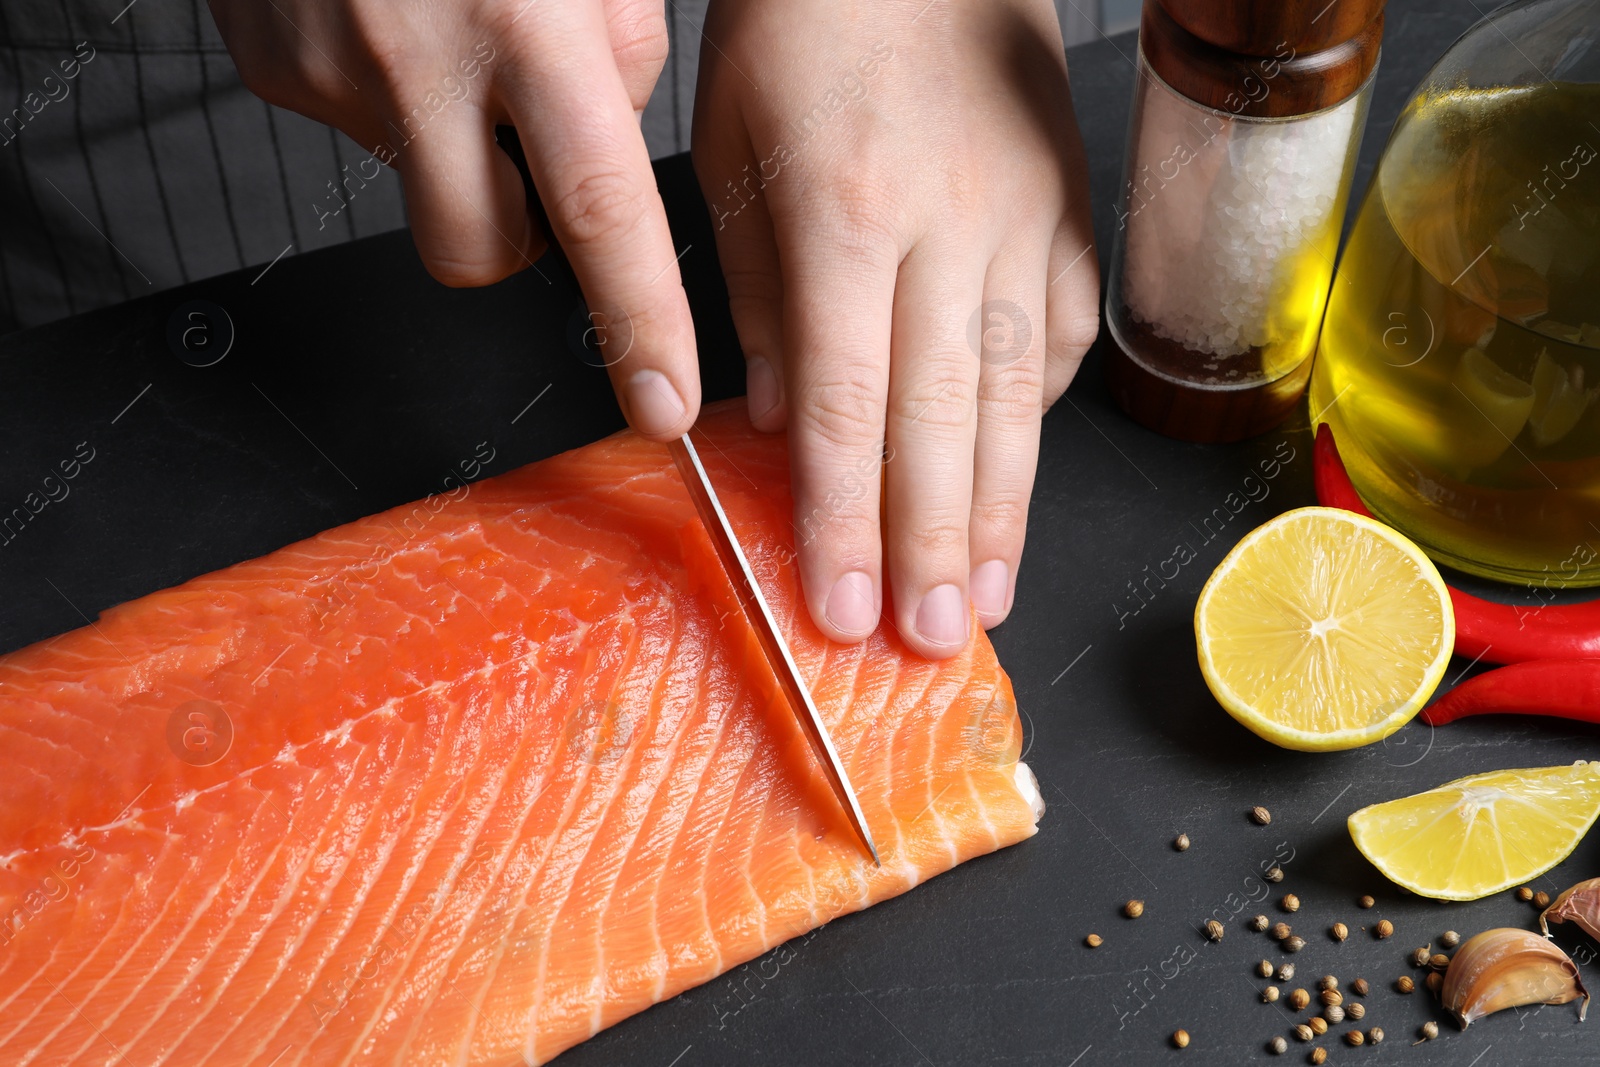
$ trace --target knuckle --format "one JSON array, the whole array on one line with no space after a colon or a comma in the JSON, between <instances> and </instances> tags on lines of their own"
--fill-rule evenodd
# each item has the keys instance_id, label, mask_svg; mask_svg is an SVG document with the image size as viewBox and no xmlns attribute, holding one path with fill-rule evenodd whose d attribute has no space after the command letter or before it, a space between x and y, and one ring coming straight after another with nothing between
<instances>
[{"instance_id":1,"label":"knuckle","mask_svg":"<svg viewBox=\"0 0 1600 1067\"><path fill-rule=\"evenodd\" d=\"M826 220L832 241L844 251L862 254L897 240L894 227L886 206L900 202L900 194L893 179L867 168L849 169L824 175L816 184L817 191L812 195L820 200L820 217Z\"/></svg>"},{"instance_id":2,"label":"knuckle","mask_svg":"<svg viewBox=\"0 0 1600 1067\"><path fill-rule=\"evenodd\" d=\"M658 5L642 5L638 17L613 26L613 53L619 68L625 71L631 69L657 74L664 66L669 52L669 38L664 9Z\"/></svg>"},{"instance_id":3,"label":"knuckle","mask_svg":"<svg viewBox=\"0 0 1600 1067\"><path fill-rule=\"evenodd\" d=\"M895 418L905 424L905 428L947 432L964 430L972 425L976 414L976 398L972 389L959 386L949 378L940 378L942 384L904 396L896 404Z\"/></svg>"},{"instance_id":4,"label":"knuckle","mask_svg":"<svg viewBox=\"0 0 1600 1067\"><path fill-rule=\"evenodd\" d=\"M1008 425L1030 421L1037 417L1039 400L1044 388L1042 362L1025 358L995 374L985 374L980 378L978 390L978 404L985 418L996 418Z\"/></svg>"},{"instance_id":5,"label":"knuckle","mask_svg":"<svg viewBox=\"0 0 1600 1067\"><path fill-rule=\"evenodd\" d=\"M965 524L954 521L953 517L936 517L903 532L904 544L912 558L931 561L958 560L964 561L967 553L967 530Z\"/></svg>"},{"instance_id":6,"label":"knuckle","mask_svg":"<svg viewBox=\"0 0 1600 1067\"><path fill-rule=\"evenodd\" d=\"M470 288L490 285L503 279L513 272L514 268L507 263L484 256L479 256L453 251L446 253L433 252L424 256L424 263L431 276L444 285L454 288Z\"/></svg>"},{"instance_id":7,"label":"knuckle","mask_svg":"<svg viewBox=\"0 0 1600 1067\"><path fill-rule=\"evenodd\" d=\"M1029 508L1026 494L1001 493L974 501L972 523L975 530L981 530L991 535L991 539L1001 539L1009 541L1013 536L1020 538L1021 533L1025 530Z\"/></svg>"},{"instance_id":8,"label":"knuckle","mask_svg":"<svg viewBox=\"0 0 1600 1067\"><path fill-rule=\"evenodd\" d=\"M858 382L845 380L815 386L808 389L797 413L802 425L832 449L851 452L877 447L882 438L882 400L870 387Z\"/></svg>"},{"instance_id":9,"label":"knuckle","mask_svg":"<svg viewBox=\"0 0 1600 1067\"><path fill-rule=\"evenodd\" d=\"M552 213L569 241L581 246L607 243L620 239L640 223L645 209L644 198L632 179L620 169L602 169L579 178L566 193L557 200Z\"/></svg>"}]
</instances>

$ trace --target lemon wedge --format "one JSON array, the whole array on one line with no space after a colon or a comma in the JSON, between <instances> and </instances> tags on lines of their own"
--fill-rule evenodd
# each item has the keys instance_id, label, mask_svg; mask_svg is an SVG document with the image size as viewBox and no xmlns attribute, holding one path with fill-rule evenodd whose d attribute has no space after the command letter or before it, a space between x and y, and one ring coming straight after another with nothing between
<instances>
[{"instance_id":1,"label":"lemon wedge","mask_svg":"<svg viewBox=\"0 0 1600 1067\"><path fill-rule=\"evenodd\" d=\"M1246 535L1219 565L1201 592L1194 617L1199 660L1208 687L1225 709L1254 733L1283 747L1309 751L1347 749L1377 741L1403 726L1422 707L1441 679L1454 643L1454 619L1447 588L1431 561L1413 543L1382 523L1338 509L1312 507L1286 512Z\"/></svg>"},{"instance_id":2,"label":"lemon wedge","mask_svg":"<svg viewBox=\"0 0 1600 1067\"><path fill-rule=\"evenodd\" d=\"M1474 900L1526 882L1551 869L1573 851L1600 814L1600 763L1580 761L1570 766L1497 771L1458 779L1422 793L1363 808L1348 818L1349 831L1358 849L1389 879L1419 895L1442 900Z\"/></svg>"}]
</instances>

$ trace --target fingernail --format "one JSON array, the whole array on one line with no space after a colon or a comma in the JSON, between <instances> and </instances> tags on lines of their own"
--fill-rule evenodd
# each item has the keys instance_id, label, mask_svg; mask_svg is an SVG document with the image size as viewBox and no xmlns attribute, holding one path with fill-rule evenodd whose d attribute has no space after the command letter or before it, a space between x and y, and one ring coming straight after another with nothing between
<instances>
[{"instance_id":1,"label":"fingernail","mask_svg":"<svg viewBox=\"0 0 1600 1067\"><path fill-rule=\"evenodd\" d=\"M752 357L747 362L747 402L752 420L759 419L777 406L780 398L778 381L771 363L763 357Z\"/></svg>"},{"instance_id":2,"label":"fingernail","mask_svg":"<svg viewBox=\"0 0 1600 1067\"><path fill-rule=\"evenodd\" d=\"M878 613L874 601L873 582L868 574L853 570L837 580L829 594L824 613L829 623L841 632L853 636L865 635L876 626Z\"/></svg>"},{"instance_id":3,"label":"fingernail","mask_svg":"<svg viewBox=\"0 0 1600 1067\"><path fill-rule=\"evenodd\" d=\"M965 644L968 634L968 614L962 592L958 586L948 583L937 586L926 594L918 608L915 625L918 634L931 644L945 646Z\"/></svg>"},{"instance_id":4,"label":"fingernail","mask_svg":"<svg viewBox=\"0 0 1600 1067\"><path fill-rule=\"evenodd\" d=\"M1002 560L990 560L973 569L969 578L969 590L972 601L980 616L997 618L1005 613L1009 579L1008 566Z\"/></svg>"},{"instance_id":5,"label":"fingernail","mask_svg":"<svg viewBox=\"0 0 1600 1067\"><path fill-rule=\"evenodd\" d=\"M686 409L680 395L667 378L659 371L648 369L636 372L628 381L627 390L630 420L635 429L646 434L665 433L682 421Z\"/></svg>"}]
</instances>

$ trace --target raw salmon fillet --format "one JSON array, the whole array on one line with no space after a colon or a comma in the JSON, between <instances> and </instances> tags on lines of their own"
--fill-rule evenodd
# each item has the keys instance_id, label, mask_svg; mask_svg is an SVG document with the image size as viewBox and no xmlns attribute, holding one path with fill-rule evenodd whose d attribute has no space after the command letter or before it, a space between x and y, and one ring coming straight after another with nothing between
<instances>
[{"instance_id":1,"label":"raw salmon fillet","mask_svg":"<svg viewBox=\"0 0 1600 1067\"><path fill-rule=\"evenodd\" d=\"M886 627L858 647L832 645L813 628L798 596L785 440L752 432L740 404L707 409L696 439L837 743L885 861L879 870L865 860L761 662L666 448L626 434L346 526L106 612L96 624L0 658L0 1055L6 1065L518 1064L543 1062L617 1021L751 959L783 941L1032 834L1043 804L1019 752L1021 732L1010 684L981 630L962 656L937 664L917 659Z\"/></svg>"}]
</instances>

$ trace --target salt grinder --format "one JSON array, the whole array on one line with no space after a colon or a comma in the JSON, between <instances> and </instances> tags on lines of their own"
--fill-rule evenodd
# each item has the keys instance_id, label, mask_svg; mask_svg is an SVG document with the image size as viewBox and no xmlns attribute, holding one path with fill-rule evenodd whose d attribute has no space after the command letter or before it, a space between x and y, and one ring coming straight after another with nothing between
<instances>
[{"instance_id":1,"label":"salt grinder","mask_svg":"<svg viewBox=\"0 0 1600 1067\"><path fill-rule=\"evenodd\" d=\"M1280 423L1304 393L1334 267L1341 225L1378 58L1384 0L1144 0L1139 40L1138 70L1106 303L1106 322L1116 343L1107 360L1107 379L1118 404L1139 423L1171 437L1200 442L1234 441L1261 433Z\"/></svg>"}]
</instances>

